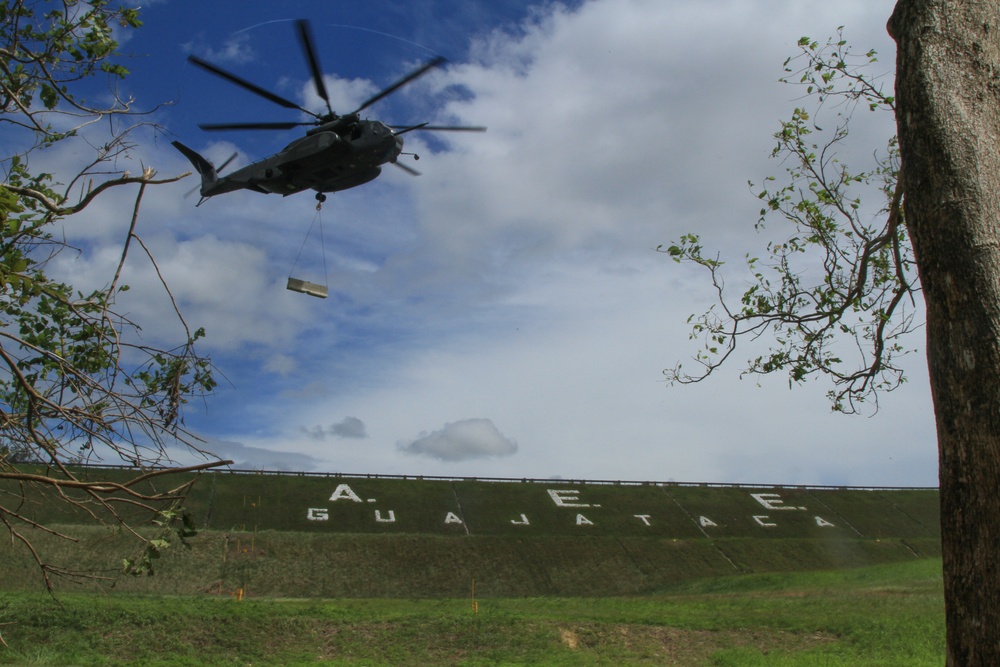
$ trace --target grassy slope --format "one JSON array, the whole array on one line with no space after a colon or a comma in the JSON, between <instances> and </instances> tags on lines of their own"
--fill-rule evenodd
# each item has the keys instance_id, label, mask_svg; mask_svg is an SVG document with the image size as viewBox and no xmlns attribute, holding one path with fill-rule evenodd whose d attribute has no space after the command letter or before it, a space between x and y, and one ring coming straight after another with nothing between
<instances>
[{"instance_id":1,"label":"grassy slope","mask_svg":"<svg viewBox=\"0 0 1000 667\"><path fill-rule=\"evenodd\" d=\"M936 521L937 493L931 490L869 491L790 488L722 488L653 484L626 486L573 483L491 483L472 481L325 478L306 476L240 475L221 473L201 477L186 505L204 528L189 551L176 546L166 552L153 579L117 580L115 586L122 591L181 594L249 589L252 594L285 597L461 597L474 579L485 596L590 596L648 594L688 580L742 573L858 567L940 555ZM78 525L55 503L38 505L42 517L81 539L80 546L35 535L48 560L117 576L122 557L132 555L136 546L117 531ZM5 590L34 590L40 585L37 569L24 552L5 541L0 544L0 580ZM325 512L325 521L308 520L310 507Z\"/></svg>"},{"instance_id":2,"label":"grassy slope","mask_svg":"<svg viewBox=\"0 0 1000 667\"><path fill-rule=\"evenodd\" d=\"M565 481L502 483L467 480L350 478L329 476L234 474L222 472L201 475L189 495L186 506L204 528L219 530L287 530L323 533L412 533L458 536L470 535L549 536L607 535L680 539L707 537L884 538L938 538L936 490L859 491L838 489L717 487L647 484L635 485L604 485ZM66 512L61 502L38 502L32 515L42 523L69 524L83 517ZM175 486L191 477L166 476L154 480L160 490ZM113 470L89 472L95 477L124 479L125 473ZM329 517L324 521L308 521L309 508L321 510ZM753 498L760 494L770 507ZM550 492L560 496L557 503Z\"/></svg>"},{"instance_id":3,"label":"grassy slope","mask_svg":"<svg viewBox=\"0 0 1000 667\"><path fill-rule=\"evenodd\" d=\"M191 550L172 546L157 563L155 577L130 578L118 576L118 558L136 547L124 537L95 528L76 532L87 537L80 545L39 537L42 547L55 561L72 562L82 569L104 571L117 591L187 595L246 588L255 596L298 597L460 597L467 593L474 577L478 591L490 596L522 596L545 595L590 596L648 594L688 580L741 573L844 568L914 559L912 555L898 540L836 542L825 544L806 539L755 540L744 538L687 540L598 537L535 537L515 539L492 536L456 538L420 535L330 535L269 531L254 533L204 532L193 540ZM25 555L4 544L0 546L0 570L5 590L36 590L40 584L38 569ZM57 583L59 592L95 588L95 584Z\"/></svg>"}]
</instances>

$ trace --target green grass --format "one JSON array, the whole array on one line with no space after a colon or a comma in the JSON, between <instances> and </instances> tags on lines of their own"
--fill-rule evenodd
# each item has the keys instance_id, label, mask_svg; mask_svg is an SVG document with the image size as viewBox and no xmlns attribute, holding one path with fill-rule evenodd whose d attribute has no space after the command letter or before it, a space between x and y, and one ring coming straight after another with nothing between
<instances>
[{"instance_id":1,"label":"green grass","mask_svg":"<svg viewBox=\"0 0 1000 667\"><path fill-rule=\"evenodd\" d=\"M738 574L839 569L916 560L902 540L837 540L728 538L719 540L594 536L527 536L517 539L499 536L450 537L415 534L390 535L301 533L277 531L250 533L202 532L190 540L191 548L172 545L155 564L155 577L128 577L121 574L121 558L135 555L138 545L125 533L94 527L59 527L81 539L77 543L41 535L32 536L50 562L62 563L112 578L99 586L113 586L116 592L179 595L197 595L213 590L250 589L257 596L281 597L392 598L441 598L465 596L474 577L482 594L491 597L529 597L533 596L594 597L649 594L687 581ZM20 545L0 541L0 589L8 591L38 591L43 585L38 567ZM58 594L101 590L96 583L55 581Z\"/></svg>"},{"instance_id":2,"label":"green grass","mask_svg":"<svg viewBox=\"0 0 1000 667\"><path fill-rule=\"evenodd\" d=\"M229 596L181 596L65 594L59 604L39 593L0 593L0 631L10 648L0 648L0 664L79 665L625 665L940 665L945 655L940 560L924 559L845 571L720 577L678 584L653 595L592 598L556 597L516 598L479 598L479 613L473 613L470 599L296 599L248 598L241 602Z\"/></svg>"},{"instance_id":3,"label":"green grass","mask_svg":"<svg viewBox=\"0 0 1000 667\"><path fill-rule=\"evenodd\" d=\"M490 596L593 596L646 594L683 581L732 574L848 568L940 556L936 490L863 491L838 489L715 487L649 484L624 485L561 481L494 483L471 480L352 478L297 475L232 474L221 472L199 476L186 504L202 530L190 552L174 547L157 564L156 582L120 584L128 592L196 594L215 586L229 589L246 584L261 594L282 597L445 597L461 595L474 576ZM29 535L46 562L71 568L96 570L115 576L124 557L134 557L137 546L124 531L87 525L83 513L70 511L48 493L30 493L25 503L34 518L80 540L76 543L50 539L36 530ZM35 590L40 584L37 566L16 541L0 540L0 585L6 590ZM87 469L86 475L125 479L127 471ZM168 476L148 482L166 488L191 477ZM0 483L0 494L21 488Z\"/></svg>"}]
</instances>

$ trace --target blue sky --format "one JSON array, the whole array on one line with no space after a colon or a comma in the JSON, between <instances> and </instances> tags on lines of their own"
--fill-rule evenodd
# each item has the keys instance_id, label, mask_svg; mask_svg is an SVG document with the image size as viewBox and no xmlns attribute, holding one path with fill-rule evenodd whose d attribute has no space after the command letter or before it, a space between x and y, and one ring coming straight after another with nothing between
<instances>
[{"instance_id":1,"label":"blue sky","mask_svg":"<svg viewBox=\"0 0 1000 667\"><path fill-rule=\"evenodd\" d=\"M802 34L823 40L841 27L860 52L875 47L883 57L882 76L891 77L892 45L883 28L893 2L603 0L564 4L487 1L224 3L161 0L143 5L144 27L123 44L133 73L124 86L144 109L169 101L150 117L169 131L142 143L133 158L167 176L190 168L168 142L177 138L219 163L236 151L234 168L267 156L298 136L295 132L202 132L197 122L296 120L295 115L191 66L184 59L193 53L309 107L317 103L294 31L294 19L309 17L335 108L344 112L436 53L450 63L365 113L393 123L442 122L489 126L486 134L406 135L406 150L421 154L419 179L392 168L371 184L332 196L322 211L323 248L316 241L314 201L308 192L288 198L244 192L220 196L195 209L192 179L148 193L139 225L192 325L207 329L206 347L223 377L217 394L190 406L186 421L217 453L248 467L396 474L876 485L935 485L936 447L920 337L912 339L911 382L883 400L875 418L831 415L821 382L790 390L785 377L739 379L736 364L699 386L668 387L661 370L697 352L685 320L713 303L706 277L653 251L691 231L730 261L729 285L742 286L740 259L768 241L753 232L759 206L746 184L783 171L769 156L778 124L803 92L776 82ZM66 233L88 252L64 260L60 267L77 281L103 281L128 221L120 212L124 195L73 219ZM150 266L137 257L129 264L130 300L123 303L155 341L175 336ZM862 159L893 132L891 118L862 115L851 125ZM322 277L324 260L331 297L323 301L285 290L291 269Z\"/></svg>"}]
</instances>

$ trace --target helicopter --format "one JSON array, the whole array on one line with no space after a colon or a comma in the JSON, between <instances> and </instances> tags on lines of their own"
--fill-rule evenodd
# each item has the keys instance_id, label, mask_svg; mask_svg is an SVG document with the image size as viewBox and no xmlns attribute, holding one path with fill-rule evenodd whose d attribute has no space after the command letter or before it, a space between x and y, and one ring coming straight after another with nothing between
<instances>
[{"instance_id":1,"label":"helicopter","mask_svg":"<svg viewBox=\"0 0 1000 667\"><path fill-rule=\"evenodd\" d=\"M200 124L200 128L207 131L243 130L284 130L311 125L304 137L294 140L274 155L222 176L214 165L201 155L178 141L171 142L192 164L201 177L199 205L210 197L243 189L286 196L309 190L316 191L317 207L326 200L326 194L353 188L372 181L381 174L382 165L390 163L416 176L420 172L397 162L403 150L403 134L413 131L486 131L482 126L438 126L424 123L408 126L390 125L377 120L362 119L359 113L447 61L439 56L427 62L367 100L352 112L340 115L333 110L325 85L308 20L301 19L296 22L298 39L308 64L317 94L326 103L326 113L317 113L193 55L187 57L190 63L285 108L297 110L313 117L307 121Z\"/></svg>"}]
</instances>

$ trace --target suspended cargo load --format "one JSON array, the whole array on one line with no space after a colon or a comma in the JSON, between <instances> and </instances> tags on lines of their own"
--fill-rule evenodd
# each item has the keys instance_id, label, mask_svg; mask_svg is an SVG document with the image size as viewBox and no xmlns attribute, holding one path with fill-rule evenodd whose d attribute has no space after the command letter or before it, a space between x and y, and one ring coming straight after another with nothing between
<instances>
[{"instance_id":1,"label":"suspended cargo load","mask_svg":"<svg viewBox=\"0 0 1000 667\"><path fill-rule=\"evenodd\" d=\"M328 287L323 285L291 277L289 277L287 283L287 289L293 291L302 293L320 298L327 298L328 294Z\"/></svg>"}]
</instances>

